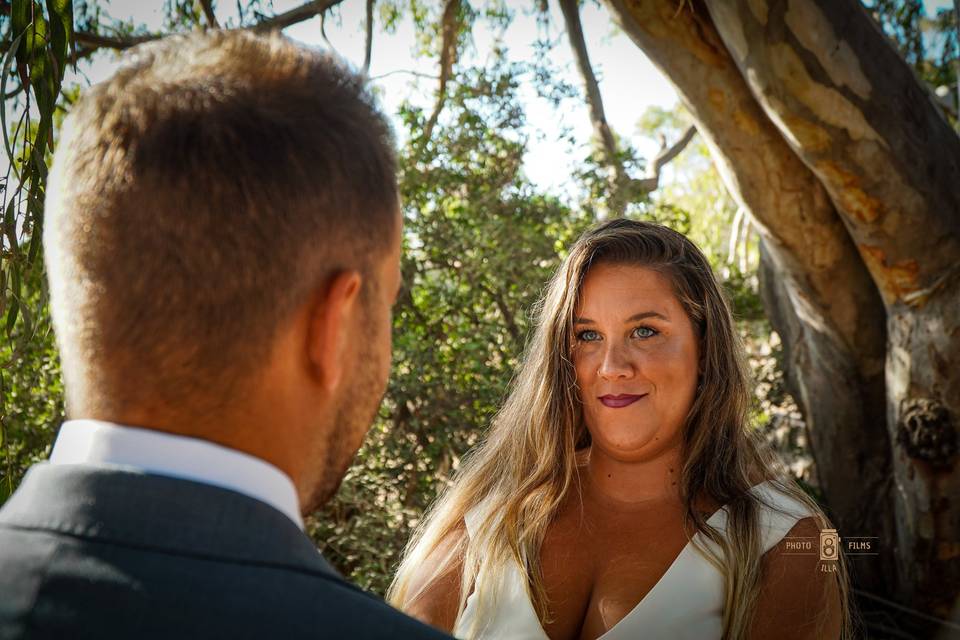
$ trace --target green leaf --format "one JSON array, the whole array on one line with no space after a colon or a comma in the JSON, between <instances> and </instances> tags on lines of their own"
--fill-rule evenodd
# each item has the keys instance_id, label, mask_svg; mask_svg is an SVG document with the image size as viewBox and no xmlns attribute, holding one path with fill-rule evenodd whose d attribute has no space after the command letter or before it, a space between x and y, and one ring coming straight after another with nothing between
<instances>
[{"instance_id":1,"label":"green leaf","mask_svg":"<svg viewBox=\"0 0 960 640\"><path fill-rule=\"evenodd\" d=\"M6 329L8 336L10 336L16 323L20 310L22 290L22 280L20 268L18 264L14 263L11 268L12 282L10 300L11 298L11 305L7 315L6 324Z\"/></svg>"},{"instance_id":2,"label":"green leaf","mask_svg":"<svg viewBox=\"0 0 960 640\"><path fill-rule=\"evenodd\" d=\"M24 33L32 20L31 14L32 14L33 0L13 0L11 8L11 23L12 33L20 35Z\"/></svg>"},{"instance_id":3,"label":"green leaf","mask_svg":"<svg viewBox=\"0 0 960 640\"><path fill-rule=\"evenodd\" d=\"M17 57L19 71L23 74L40 58L44 57L48 41L48 26L43 14L42 6L38 3L26 3L31 5L28 10L29 21L24 28L24 40Z\"/></svg>"},{"instance_id":4,"label":"green leaf","mask_svg":"<svg viewBox=\"0 0 960 640\"><path fill-rule=\"evenodd\" d=\"M6 95L6 86L12 64L16 58L25 29L22 29L12 42L3 62L2 69L2 77L0 77L0 96ZM8 129L6 117L6 100L0 106L0 127L2 127L4 146L9 162L10 166L18 180L20 180L20 174L16 167L16 163L9 139L8 134Z\"/></svg>"},{"instance_id":5,"label":"green leaf","mask_svg":"<svg viewBox=\"0 0 960 640\"><path fill-rule=\"evenodd\" d=\"M42 228L43 216L34 214L34 223L28 251L28 264L34 264L42 244Z\"/></svg>"},{"instance_id":6,"label":"green leaf","mask_svg":"<svg viewBox=\"0 0 960 640\"><path fill-rule=\"evenodd\" d=\"M12 333L19 313L20 303L17 298L13 298L6 318L6 330L8 337L12 338Z\"/></svg>"},{"instance_id":7,"label":"green leaf","mask_svg":"<svg viewBox=\"0 0 960 640\"><path fill-rule=\"evenodd\" d=\"M71 0L45 0L51 25L51 51L58 68L58 76L62 79L66 65L69 46L73 38L73 4Z\"/></svg>"},{"instance_id":8,"label":"green leaf","mask_svg":"<svg viewBox=\"0 0 960 640\"><path fill-rule=\"evenodd\" d=\"M16 235L15 231L16 223L15 217L16 211L16 198L11 198L5 211L3 222L3 232L8 236L8 240L11 244L10 249L15 256L19 253L19 248L16 241Z\"/></svg>"}]
</instances>

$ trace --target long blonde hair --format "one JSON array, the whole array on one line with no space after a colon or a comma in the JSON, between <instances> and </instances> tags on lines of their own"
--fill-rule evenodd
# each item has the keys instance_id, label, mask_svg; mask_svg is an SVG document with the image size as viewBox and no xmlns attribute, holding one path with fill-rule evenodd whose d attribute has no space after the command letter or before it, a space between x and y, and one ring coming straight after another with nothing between
<instances>
[{"instance_id":1,"label":"long blonde hair","mask_svg":"<svg viewBox=\"0 0 960 640\"><path fill-rule=\"evenodd\" d=\"M387 599L400 609L417 599L424 589L410 593L411 575L422 570L425 559L463 526L465 514L482 503L495 506L498 517L483 518L469 537L463 535L434 566L424 588L456 562L463 562L458 620L472 589L477 593L479 625L496 602L504 568L512 561L525 569L528 593L541 620L549 614L539 552L547 529L569 490L576 485L577 454L592 442L583 420L571 353L574 342L573 318L582 281L594 263L628 263L655 269L668 277L698 336L703 362L700 388L684 424L684 462L680 484L689 535L696 531L722 551L718 553L691 536L695 545L725 576L724 638L740 638L749 630L760 586L762 553L758 519L760 500L749 488L766 479L783 492L804 504L825 528L829 524L821 509L778 466L774 457L748 426L750 390L743 352L729 308L705 257L689 239L670 228L653 223L618 219L598 225L579 238L552 279L537 309L535 330L508 397L485 438L465 459L451 486L437 499L410 540ZM693 501L704 496L728 509L726 534L710 526ZM841 556L837 575L846 637L849 632L847 572Z\"/></svg>"}]
</instances>

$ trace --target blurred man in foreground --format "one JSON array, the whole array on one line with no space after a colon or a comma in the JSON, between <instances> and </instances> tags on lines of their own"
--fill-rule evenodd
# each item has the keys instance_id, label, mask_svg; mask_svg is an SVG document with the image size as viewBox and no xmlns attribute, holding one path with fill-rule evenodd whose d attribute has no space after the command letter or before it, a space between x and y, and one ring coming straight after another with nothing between
<instances>
[{"instance_id":1,"label":"blurred man in foreground","mask_svg":"<svg viewBox=\"0 0 960 640\"><path fill-rule=\"evenodd\" d=\"M263 37L240 31L174 37L138 48L110 80L90 90L66 121L51 174L44 241L53 319L62 358L69 420L62 427L49 462L34 466L0 514L0 637L218 637L445 638L347 583L323 559L303 531L302 513L314 511L334 494L379 406L390 367L391 308L400 285L399 265L401 230L392 135L361 79L327 56L296 45L279 35Z\"/></svg>"}]
</instances>

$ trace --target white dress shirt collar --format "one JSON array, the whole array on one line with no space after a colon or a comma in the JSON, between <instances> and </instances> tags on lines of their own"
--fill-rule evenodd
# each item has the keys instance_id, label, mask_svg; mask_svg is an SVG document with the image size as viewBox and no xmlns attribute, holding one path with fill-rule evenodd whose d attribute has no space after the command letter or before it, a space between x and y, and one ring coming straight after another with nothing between
<instances>
[{"instance_id":1,"label":"white dress shirt collar","mask_svg":"<svg viewBox=\"0 0 960 640\"><path fill-rule=\"evenodd\" d=\"M169 434L149 429L132 427L94 420L74 420L63 423L50 458L50 464L84 464L100 466L120 466L144 472L195 481L235 491L261 501L284 513L303 531L304 525L300 513L298 496L294 484L286 474L268 462L245 453L200 439Z\"/></svg>"}]
</instances>

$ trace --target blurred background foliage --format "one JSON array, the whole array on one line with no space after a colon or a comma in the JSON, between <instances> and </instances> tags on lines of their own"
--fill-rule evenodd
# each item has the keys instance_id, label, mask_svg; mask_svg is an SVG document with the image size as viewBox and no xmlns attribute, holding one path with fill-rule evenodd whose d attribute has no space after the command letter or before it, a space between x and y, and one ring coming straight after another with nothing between
<instances>
[{"instance_id":1,"label":"blurred background foliage","mask_svg":"<svg viewBox=\"0 0 960 640\"><path fill-rule=\"evenodd\" d=\"M528 62L511 61L500 42L481 64L453 63L442 110L435 114L409 101L400 106L400 184L405 216L404 286L394 316L394 369L380 413L334 501L308 519L308 530L326 556L351 580L382 595L413 525L458 467L460 457L478 440L504 396L524 348L534 307L548 278L573 240L603 214L610 187L605 167L593 152L582 159L573 175L576 193L564 198L538 188L525 176L525 153L535 144L519 92L526 85L561 108L583 109L581 91L557 78L549 53L559 42L538 42L540 54ZM46 172L60 120L78 95L78 86L61 87L65 67L90 55L90 44L72 42L73 30L106 33L115 38L143 36L148 31L132 19L107 15L105 3L19 0L2 4L4 141L9 161L1 186L3 215L0 316L6 334L0 342L0 504L12 492L30 465L46 457L64 415L62 382L48 313L39 239ZM749 220L727 193L702 140L697 136L670 164L671 180L627 205L626 216L656 220L688 234L707 254L733 305L755 379L754 425L768 435L798 479L815 484L800 413L784 387L778 337L770 330L758 294L758 240ZM878 0L866 3L918 72L955 111L957 78L956 13L947 10L929 17L918 0ZM620 161L629 172L641 172L646 161L629 141L640 138L676 140L691 122L683 108L652 107L640 115L634 132L619 132ZM416 46L421 56L441 57L442 22L434 4L382 0L378 5L379 28L389 32L403 15L412 15L418 27ZM478 19L505 28L513 16L505 3L461 4L459 46L468 46L470 26ZM202 2L165 0L164 31L197 28L203 21ZM273 12L270 1L237 2L238 19L224 26L247 25Z\"/></svg>"}]
</instances>

